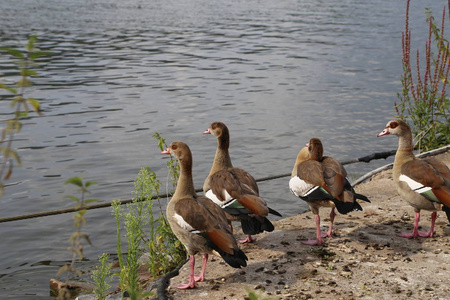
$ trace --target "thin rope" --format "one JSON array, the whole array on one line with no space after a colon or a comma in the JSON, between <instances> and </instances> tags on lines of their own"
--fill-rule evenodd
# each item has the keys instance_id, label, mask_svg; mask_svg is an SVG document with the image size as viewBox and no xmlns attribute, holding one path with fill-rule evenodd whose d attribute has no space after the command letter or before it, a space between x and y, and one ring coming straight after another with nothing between
<instances>
[{"instance_id":1,"label":"thin rope","mask_svg":"<svg viewBox=\"0 0 450 300\"><path fill-rule=\"evenodd\" d=\"M390 163L365 174L352 183L353 187L359 184L364 182L376 174L384 170L385 170L389 169L393 167L393 163ZM447 146L422 153L416 155L416 157L421 158L422 158L439 154L446 152L450 150L450 145L447 145Z\"/></svg>"},{"instance_id":2,"label":"thin rope","mask_svg":"<svg viewBox=\"0 0 450 300\"><path fill-rule=\"evenodd\" d=\"M10 217L0 218L0 223L10 222L15 221L28 219L49 216L62 214L76 212L82 210L89 210L110 207L112 206L112 201L107 203L103 203L85 206L81 208L69 208L43 212ZM355 159L344 161L340 163L343 165L361 162L369 163L371 160L378 159L384 159L395 154L397 150L390 150L392 151L379 152ZM439 154L450 150L450 145L427 152L417 155L418 157L422 157ZM255 179L258 182L267 181L287 177L291 175L291 173L282 174ZM380 168L365 175L357 180L353 185L359 184L374 175L376 170L378 173ZM134 199L120 200L121 205L134 202L144 201L148 198L142 198L140 199ZM147 200L151 200L171 197L172 193L165 193L167 194L156 195ZM195 192L202 192L202 189L196 189Z\"/></svg>"}]
</instances>

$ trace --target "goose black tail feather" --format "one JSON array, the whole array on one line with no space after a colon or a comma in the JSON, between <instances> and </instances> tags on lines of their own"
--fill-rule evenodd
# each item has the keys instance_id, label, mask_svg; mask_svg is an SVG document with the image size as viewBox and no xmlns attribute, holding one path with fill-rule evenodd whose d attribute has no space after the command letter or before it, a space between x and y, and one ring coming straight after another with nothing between
<instances>
[{"instance_id":1,"label":"goose black tail feather","mask_svg":"<svg viewBox=\"0 0 450 300\"><path fill-rule=\"evenodd\" d=\"M356 193L354 193L354 194L356 198L366 202L370 202L368 203L372 202L364 195Z\"/></svg>"},{"instance_id":2,"label":"goose black tail feather","mask_svg":"<svg viewBox=\"0 0 450 300\"><path fill-rule=\"evenodd\" d=\"M222 251L218 253L221 255L221 256L225 261L227 263L232 267L237 268L246 267L248 258L247 257L243 251L239 249L238 250L234 249L232 255Z\"/></svg>"},{"instance_id":3,"label":"goose black tail feather","mask_svg":"<svg viewBox=\"0 0 450 300\"><path fill-rule=\"evenodd\" d=\"M339 213L344 214L346 214L352 211L361 211L363 210L359 203L355 201L356 202L345 202L337 200L336 200L334 201L333 201Z\"/></svg>"},{"instance_id":4,"label":"goose black tail feather","mask_svg":"<svg viewBox=\"0 0 450 300\"><path fill-rule=\"evenodd\" d=\"M445 205L444 204L442 209L446 214L447 218L449 221L450 223L450 207L449 207Z\"/></svg>"},{"instance_id":5,"label":"goose black tail feather","mask_svg":"<svg viewBox=\"0 0 450 300\"><path fill-rule=\"evenodd\" d=\"M274 226L269 219L266 218L265 217L261 226L261 230L271 232L274 230Z\"/></svg>"},{"instance_id":6,"label":"goose black tail feather","mask_svg":"<svg viewBox=\"0 0 450 300\"><path fill-rule=\"evenodd\" d=\"M268 210L269 208L269 213L282 217L282 215L280 213L269 207Z\"/></svg>"},{"instance_id":7,"label":"goose black tail feather","mask_svg":"<svg viewBox=\"0 0 450 300\"><path fill-rule=\"evenodd\" d=\"M218 253L224 260L224 261L232 267L237 268L246 267L248 258L245 254L241 249L233 249L233 254L230 254L222 250L209 239L206 234L202 233L200 235L204 237L207 241L207 245Z\"/></svg>"},{"instance_id":8,"label":"goose black tail feather","mask_svg":"<svg viewBox=\"0 0 450 300\"><path fill-rule=\"evenodd\" d=\"M274 227L272 223L266 218L258 217L254 217L246 215L242 215L240 216L242 231L246 234L251 235L260 233L264 231L266 231L270 232L274 230Z\"/></svg>"}]
</instances>

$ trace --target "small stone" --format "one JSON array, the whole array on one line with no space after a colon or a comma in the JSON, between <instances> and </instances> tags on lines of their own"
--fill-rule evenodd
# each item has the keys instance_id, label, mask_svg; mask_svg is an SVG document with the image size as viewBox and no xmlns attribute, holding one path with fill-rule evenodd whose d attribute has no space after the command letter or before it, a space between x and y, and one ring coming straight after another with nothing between
<instances>
[{"instance_id":1,"label":"small stone","mask_svg":"<svg viewBox=\"0 0 450 300\"><path fill-rule=\"evenodd\" d=\"M91 295L82 295L78 296L75 300L94 300L99 299L95 296Z\"/></svg>"},{"instance_id":2,"label":"small stone","mask_svg":"<svg viewBox=\"0 0 450 300\"><path fill-rule=\"evenodd\" d=\"M289 263L287 262L291 262L291 260L286 258L282 258L284 259L280 259L279 262L279 263L284 264Z\"/></svg>"},{"instance_id":3,"label":"small stone","mask_svg":"<svg viewBox=\"0 0 450 300\"><path fill-rule=\"evenodd\" d=\"M351 278L352 274L351 272L342 272L339 274L343 277L347 278Z\"/></svg>"},{"instance_id":4,"label":"small stone","mask_svg":"<svg viewBox=\"0 0 450 300\"><path fill-rule=\"evenodd\" d=\"M345 265L344 267L343 265L343 271L347 272L351 272L351 268L350 270L349 265Z\"/></svg>"}]
</instances>

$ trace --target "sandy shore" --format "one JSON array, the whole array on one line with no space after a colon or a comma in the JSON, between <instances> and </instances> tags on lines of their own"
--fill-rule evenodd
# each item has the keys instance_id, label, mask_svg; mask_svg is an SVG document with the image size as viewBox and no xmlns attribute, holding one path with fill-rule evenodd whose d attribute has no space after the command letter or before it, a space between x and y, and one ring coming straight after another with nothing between
<instances>
[{"instance_id":1,"label":"sandy shore","mask_svg":"<svg viewBox=\"0 0 450 300\"><path fill-rule=\"evenodd\" d=\"M191 290L178 290L171 287L169 293L172 299L194 300L205 299L247 299L250 291L272 299L391 299L395 298L424 299L450 299L450 227L444 212L438 212L434 238L407 239L396 236L399 232L412 231L414 211L405 201L400 198L393 183L391 170L387 170L373 176L370 180L356 186L354 190L371 198L371 203L362 203L364 211L350 213L346 215L337 214L335 222L335 237L327 240L323 247L303 245L301 241L315 237L315 225L312 213L308 212L274 222L275 231L258 235L256 243L241 245L249 259L248 266L242 269L234 269L225 264L222 259L213 257L208 264L206 281L198 283L198 288ZM171 279L171 286L176 286L188 279L189 268L187 263L180 271L180 275ZM427 231L430 225L430 212L423 211L420 225ZM321 210L322 229L326 229L329 224L328 214L331 210L326 208ZM450 152L436 156L450 166ZM201 271L201 257L197 256L197 272ZM237 238L244 237L240 229L236 229Z\"/></svg>"}]
</instances>

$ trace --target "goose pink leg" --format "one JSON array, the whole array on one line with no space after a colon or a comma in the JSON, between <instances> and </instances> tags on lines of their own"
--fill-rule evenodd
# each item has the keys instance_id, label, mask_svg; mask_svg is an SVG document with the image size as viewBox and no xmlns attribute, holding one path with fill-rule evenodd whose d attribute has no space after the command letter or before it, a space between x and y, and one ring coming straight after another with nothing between
<instances>
[{"instance_id":1,"label":"goose pink leg","mask_svg":"<svg viewBox=\"0 0 450 300\"><path fill-rule=\"evenodd\" d=\"M320 217L319 215L315 215L316 231L316 240L309 240L302 242L303 244L310 245L322 245L323 241L322 239L322 235L320 229Z\"/></svg>"},{"instance_id":2,"label":"goose pink leg","mask_svg":"<svg viewBox=\"0 0 450 300\"><path fill-rule=\"evenodd\" d=\"M176 288L181 289L186 289L195 288L196 286L196 282L194 276L195 257L194 255L190 255L190 273L188 283L184 284L180 284L182 285L176 287Z\"/></svg>"},{"instance_id":3,"label":"goose pink leg","mask_svg":"<svg viewBox=\"0 0 450 300\"><path fill-rule=\"evenodd\" d=\"M320 218L319 214L315 215L316 229L316 240L309 240L302 242L303 244L312 245L319 245L319 246L323 244L323 240L322 238L328 237L332 237L333 233L333 227L334 219L336 214L335 213L334 209L333 207L330 213L330 226L328 231L321 232L320 227Z\"/></svg>"},{"instance_id":4,"label":"goose pink leg","mask_svg":"<svg viewBox=\"0 0 450 300\"><path fill-rule=\"evenodd\" d=\"M250 243L255 241L257 240L250 235L248 235L247 238L239 240L240 243ZM229 227L232 234L233 232L233 228L231 223L229 223Z\"/></svg>"},{"instance_id":5,"label":"goose pink leg","mask_svg":"<svg viewBox=\"0 0 450 300\"><path fill-rule=\"evenodd\" d=\"M175 288L182 289L188 289L195 288L196 286L196 282L205 280L206 265L208 260L208 254L204 254L203 256L202 263L203 261L201 273L199 276L194 276L195 259L195 255L190 255L190 274L188 279L188 283L179 285Z\"/></svg>"},{"instance_id":6,"label":"goose pink leg","mask_svg":"<svg viewBox=\"0 0 450 300\"><path fill-rule=\"evenodd\" d=\"M334 220L336 215L335 210L333 207L330 213L330 223L329 230L326 232L322 232L321 235L322 238L328 237L332 237L333 235L333 226Z\"/></svg>"},{"instance_id":7,"label":"goose pink leg","mask_svg":"<svg viewBox=\"0 0 450 300\"><path fill-rule=\"evenodd\" d=\"M418 230L420 218L420 212L416 212L415 215L414 225L413 232L411 233L402 233L398 234L398 236L408 238L426 237L432 237L433 235L435 225L435 221L437 216L437 212L433 212L431 216L431 226L429 231L427 232L422 232Z\"/></svg>"},{"instance_id":8,"label":"goose pink leg","mask_svg":"<svg viewBox=\"0 0 450 300\"><path fill-rule=\"evenodd\" d=\"M250 235L248 235L247 238L239 240L240 243L250 243L256 241L256 238L254 238Z\"/></svg>"},{"instance_id":9,"label":"goose pink leg","mask_svg":"<svg viewBox=\"0 0 450 300\"><path fill-rule=\"evenodd\" d=\"M205 279L206 266L208 259L208 254L204 254L203 256L202 263L202 267L201 274L199 276L195 276L194 279L196 282L200 281L204 281Z\"/></svg>"}]
</instances>

